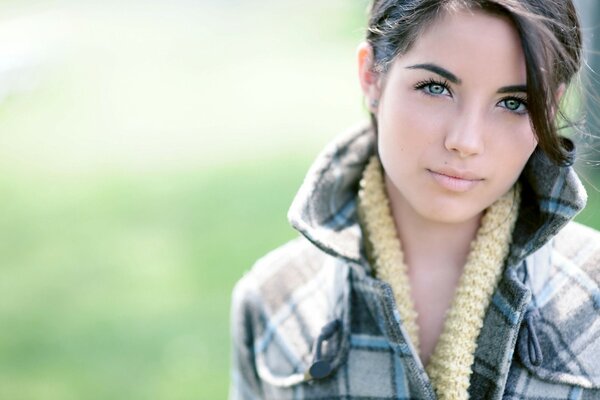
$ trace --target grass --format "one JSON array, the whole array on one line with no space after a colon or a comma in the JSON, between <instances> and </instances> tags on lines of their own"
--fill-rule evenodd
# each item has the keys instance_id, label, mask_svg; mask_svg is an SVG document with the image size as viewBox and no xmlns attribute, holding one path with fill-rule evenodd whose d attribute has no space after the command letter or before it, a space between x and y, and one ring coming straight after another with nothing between
<instances>
[{"instance_id":1,"label":"grass","mask_svg":"<svg viewBox=\"0 0 600 400\"><path fill-rule=\"evenodd\" d=\"M322 2L209 3L126 1L65 1L3 2L0 24L0 51L27 62L11 76L0 75L0 81L11 88L0 106L0 327L0 399L222 399L227 393L229 360L228 314L230 293L235 281L264 253L294 236L284 215L313 155L332 135L361 116L358 85L354 85L353 53L359 32L355 25L363 6L341 0Z\"/></svg>"},{"instance_id":2,"label":"grass","mask_svg":"<svg viewBox=\"0 0 600 400\"><path fill-rule=\"evenodd\" d=\"M154 176L134 180L120 177L74 185L69 179L59 183L29 182L2 182L3 210L10 210L1 221L3 266L0 272L0 290L2 297L0 308L0 398L22 399L45 398L216 399L225 397L228 375L228 322L229 296L234 283L260 255L295 236L286 223L285 213L306 168L305 162L293 158L223 169L209 173ZM33 190L44 195L44 202L35 201Z\"/></svg>"}]
</instances>

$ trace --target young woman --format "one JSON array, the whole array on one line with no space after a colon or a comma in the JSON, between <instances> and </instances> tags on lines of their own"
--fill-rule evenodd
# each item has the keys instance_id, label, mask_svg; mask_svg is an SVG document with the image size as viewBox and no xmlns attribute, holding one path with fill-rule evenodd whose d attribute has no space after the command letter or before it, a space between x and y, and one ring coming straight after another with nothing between
<instances>
[{"instance_id":1,"label":"young woman","mask_svg":"<svg viewBox=\"0 0 600 400\"><path fill-rule=\"evenodd\" d=\"M570 220L585 206L586 194L571 165L575 151L571 141L560 136L557 129L565 122L558 103L580 66L581 42L577 16L571 0L377 0L372 3L367 39L358 49L359 80L371 114L371 123L342 135L317 158L291 207L288 218L303 236L266 255L235 287L232 313L233 354L232 399L600 399L600 235Z\"/></svg>"}]
</instances>

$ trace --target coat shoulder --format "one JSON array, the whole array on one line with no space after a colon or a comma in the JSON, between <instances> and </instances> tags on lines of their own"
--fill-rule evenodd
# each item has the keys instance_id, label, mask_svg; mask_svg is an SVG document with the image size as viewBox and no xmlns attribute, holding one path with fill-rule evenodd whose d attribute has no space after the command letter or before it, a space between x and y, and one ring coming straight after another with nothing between
<instances>
[{"instance_id":1,"label":"coat shoulder","mask_svg":"<svg viewBox=\"0 0 600 400\"><path fill-rule=\"evenodd\" d=\"M558 261L564 261L588 276L593 281L597 284L600 284L600 232L588 226L575 222L571 222L555 237L553 248L554 252L558 257Z\"/></svg>"},{"instance_id":2,"label":"coat shoulder","mask_svg":"<svg viewBox=\"0 0 600 400\"><path fill-rule=\"evenodd\" d=\"M333 257L323 252L304 237L298 237L276 248L257 260L238 282L235 287L234 292L251 291L263 296L272 297L277 293L283 295L288 294L312 279L324 265L331 261Z\"/></svg>"},{"instance_id":3,"label":"coat shoulder","mask_svg":"<svg viewBox=\"0 0 600 400\"><path fill-rule=\"evenodd\" d=\"M334 314L339 313L341 305L339 301L340 293L346 291L350 266L342 259L327 254L304 237L299 237L273 250L258 260L246 274L235 285L232 298L232 308L235 315L241 307L252 314L255 324L263 328L274 319L281 320L293 317L307 319L306 325L311 325L311 331L320 329ZM314 302L321 301L320 305Z\"/></svg>"},{"instance_id":4,"label":"coat shoulder","mask_svg":"<svg viewBox=\"0 0 600 400\"><path fill-rule=\"evenodd\" d=\"M572 221L546 246L538 251L530 260L528 267L529 275L528 280L532 290L532 304L539 312L539 316L530 320L527 329L521 329L518 350L522 362L533 375L555 384L573 385L596 390L600 390L600 360L597 356L600 346L600 233L594 229ZM531 360L529 344L531 343L529 329L533 329L544 360L536 364Z\"/></svg>"}]
</instances>

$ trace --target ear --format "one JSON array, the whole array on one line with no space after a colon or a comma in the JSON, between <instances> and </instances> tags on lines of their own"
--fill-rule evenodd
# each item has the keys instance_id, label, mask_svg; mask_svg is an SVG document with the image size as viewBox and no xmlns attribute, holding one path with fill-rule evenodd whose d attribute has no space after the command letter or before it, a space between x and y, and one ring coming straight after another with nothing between
<instances>
[{"instance_id":1,"label":"ear","mask_svg":"<svg viewBox=\"0 0 600 400\"><path fill-rule=\"evenodd\" d=\"M381 92L379 74L374 71L374 60L372 48L366 41L359 44L357 52L359 79L362 91L366 99L368 108L372 113L376 112Z\"/></svg>"}]
</instances>

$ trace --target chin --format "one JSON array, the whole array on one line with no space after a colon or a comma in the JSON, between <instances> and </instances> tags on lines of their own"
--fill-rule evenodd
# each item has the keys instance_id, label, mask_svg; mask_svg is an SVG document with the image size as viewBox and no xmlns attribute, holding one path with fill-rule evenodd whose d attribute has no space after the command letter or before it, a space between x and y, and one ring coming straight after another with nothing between
<instances>
[{"instance_id":1,"label":"chin","mask_svg":"<svg viewBox=\"0 0 600 400\"><path fill-rule=\"evenodd\" d=\"M482 212L472 207L465 208L463 207L454 207L445 205L447 206L433 206L427 209L418 210L421 217L432 222L446 224L458 224L467 222L479 217Z\"/></svg>"}]
</instances>

